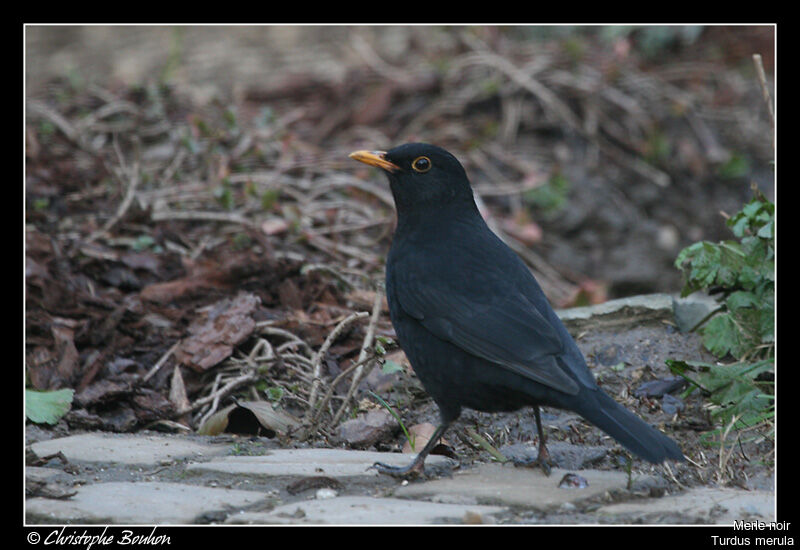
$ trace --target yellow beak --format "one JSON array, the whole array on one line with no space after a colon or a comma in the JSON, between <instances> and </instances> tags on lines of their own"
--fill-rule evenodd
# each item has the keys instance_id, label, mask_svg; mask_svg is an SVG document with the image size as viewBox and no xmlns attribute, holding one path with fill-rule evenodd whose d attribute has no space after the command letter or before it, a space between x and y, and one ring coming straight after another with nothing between
<instances>
[{"instance_id":1,"label":"yellow beak","mask_svg":"<svg viewBox=\"0 0 800 550\"><path fill-rule=\"evenodd\" d=\"M386 152L382 151L370 151L363 150L359 151L356 151L350 154L349 157L360 162L386 170L390 172L396 172L401 170L401 168L385 158Z\"/></svg>"}]
</instances>

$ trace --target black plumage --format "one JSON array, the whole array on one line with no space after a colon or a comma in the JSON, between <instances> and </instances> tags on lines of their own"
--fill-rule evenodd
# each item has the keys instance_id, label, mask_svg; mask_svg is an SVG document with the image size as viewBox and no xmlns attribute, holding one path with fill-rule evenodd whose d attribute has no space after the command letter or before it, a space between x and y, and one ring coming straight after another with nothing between
<instances>
[{"instance_id":1,"label":"black plumage","mask_svg":"<svg viewBox=\"0 0 800 550\"><path fill-rule=\"evenodd\" d=\"M350 157L383 169L388 176L399 219L387 262L386 289L391 319L401 345L421 383L439 406L441 422L434 436L409 466L402 468L378 465L381 471L398 474L420 469L428 452L464 407L487 412L513 411L528 405L534 409L540 443L537 461L546 468L550 461L540 420L539 406L547 406L576 412L638 456L655 464L668 459L683 460L682 452L672 440L617 403L598 387L578 347L552 308L534 277L518 256L491 231L477 209L467 175L458 160L445 150L429 144L409 143L384 152L357 151Z\"/></svg>"}]
</instances>

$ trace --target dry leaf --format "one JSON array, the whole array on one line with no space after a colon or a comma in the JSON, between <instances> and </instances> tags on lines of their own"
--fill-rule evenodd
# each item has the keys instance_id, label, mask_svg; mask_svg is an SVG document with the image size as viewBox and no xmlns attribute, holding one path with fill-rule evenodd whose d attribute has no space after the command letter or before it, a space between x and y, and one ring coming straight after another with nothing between
<instances>
[{"instance_id":1,"label":"dry leaf","mask_svg":"<svg viewBox=\"0 0 800 550\"><path fill-rule=\"evenodd\" d=\"M225 408L212 415L198 430L198 434L205 435L217 435L224 432L255 434L261 431L259 427L274 435L276 433L284 435L301 425L300 421L291 415L283 411L275 410L267 401L240 401Z\"/></svg>"},{"instance_id":2,"label":"dry leaf","mask_svg":"<svg viewBox=\"0 0 800 550\"><path fill-rule=\"evenodd\" d=\"M437 427L429 423L421 423L408 428L409 436L414 439L414 448L413 451L410 444L407 440L402 449L402 453L417 453L422 449L423 449L433 435ZM440 438L439 445L449 445L445 439Z\"/></svg>"}]
</instances>

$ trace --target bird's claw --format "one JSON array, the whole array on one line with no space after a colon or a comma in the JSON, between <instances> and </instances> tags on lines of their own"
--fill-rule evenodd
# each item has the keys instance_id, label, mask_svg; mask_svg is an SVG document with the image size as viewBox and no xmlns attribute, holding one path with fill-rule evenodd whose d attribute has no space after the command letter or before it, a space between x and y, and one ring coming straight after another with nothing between
<instances>
[{"instance_id":1,"label":"bird's claw","mask_svg":"<svg viewBox=\"0 0 800 550\"><path fill-rule=\"evenodd\" d=\"M421 464L417 464L413 463L407 466L402 467L389 465L381 462L376 462L367 469L375 469L380 473L388 475L397 478L406 479L419 477L424 474L424 466Z\"/></svg>"},{"instance_id":2,"label":"bird's claw","mask_svg":"<svg viewBox=\"0 0 800 550\"><path fill-rule=\"evenodd\" d=\"M535 459L522 459L516 458L511 460L515 467L536 468L540 468L546 476L550 476L552 472L552 468L557 465L548 454L543 455L541 452Z\"/></svg>"}]
</instances>

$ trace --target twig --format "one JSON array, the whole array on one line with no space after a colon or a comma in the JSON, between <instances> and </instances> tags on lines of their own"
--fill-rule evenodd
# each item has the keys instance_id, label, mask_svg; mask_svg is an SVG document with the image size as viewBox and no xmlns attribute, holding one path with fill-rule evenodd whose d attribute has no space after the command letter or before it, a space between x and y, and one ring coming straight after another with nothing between
<instances>
[{"instance_id":1,"label":"twig","mask_svg":"<svg viewBox=\"0 0 800 550\"><path fill-rule=\"evenodd\" d=\"M229 213L206 211L159 211L152 214L151 218L153 221L172 220L195 220L204 221L227 222L257 228L257 225L238 213Z\"/></svg>"},{"instance_id":2,"label":"twig","mask_svg":"<svg viewBox=\"0 0 800 550\"><path fill-rule=\"evenodd\" d=\"M364 365L369 363L377 357L374 353L356 362L343 371L330 383L327 391L316 408L310 424L307 429L307 433L312 433L317 430L318 422L318 418L322 410L328 403L333 396L335 389L339 382L355 370L362 369ZM339 415L344 409L349 400L346 396L337 414L337 420ZM329 430L336 425L336 421L331 421L324 429Z\"/></svg>"},{"instance_id":3,"label":"twig","mask_svg":"<svg viewBox=\"0 0 800 550\"><path fill-rule=\"evenodd\" d=\"M314 234L306 234L306 242L312 246L329 254L340 259L342 254L352 257L368 265L376 265L378 262L378 256L365 253L361 248L340 243L337 243L327 238Z\"/></svg>"},{"instance_id":4,"label":"twig","mask_svg":"<svg viewBox=\"0 0 800 550\"><path fill-rule=\"evenodd\" d=\"M411 75L407 74L403 68L395 66L391 66L378 55L362 36L358 34L354 34L351 40L351 47L359 53L364 61L377 73L386 79L402 85L411 81Z\"/></svg>"},{"instance_id":5,"label":"twig","mask_svg":"<svg viewBox=\"0 0 800 550\"><path fill-rule=\"evenodd\" d=\"M719 461L717 475L717 479L718 483L723 484L725 483L725 472L727 469L727 463L731 456L734 450L734 445L731 446L726 456L725 449L725 441L736 423L741 417L740 415L734 415L730 423L726 427L720 437L720 446Z\"/></svg>"},{"instance_id":6,"label":"twig","mask_svg":"<svg viewBox=\"0 0 800 550\"><path fill-rule=\"evenodd\" d=\"M311 347L303 340L293 333L284 329L269 325L274 321L264 321L266 322L256 323L256 328L263 334L270 336L279 336L287 339L287 341L277 347L277 352L280 353L286 344L298 345L303 348L307 352L309 356L313 355Z\"/></svg>"},{"instance_id":7,"label":"twig","mask_svg":"<svg viewBox=\"0 0 800 550\"><path fill-rule=\"evenodd\" d=\"M188 407L185 407L173 413L173 416L179 417L189 412L193 412L207 404L226 396L239 386L255 381L258 377L257 372L250 372L233 379L224 386L210 395L196 401Z\"/></svg>"},{"instance_id":8,"label":"twig","mask_svg":"<svg viewBox=\"0 0 800 550\"><path fill-rule=\"evenodd\" d=\"M513 63L502 57L491 52L479 40L465 32L462 37L478 55L478 60L482 63L498 69L514 82L534 95L543 105L547 107L574 130L580 132L581 128L580 122L576 116L566 104L560 100L556 94L526 73L517 68Z\"/></svg>"},{"instance_id":9,"label":"twig","mask_svg":"<svg viewBox=\"0 0 800 550\"><path fill-rule=\"evenodd\" d=\"M367 358L368 351L372 348L375 330L380 315L384 293L379 284L377 289L370 320L367 330L357 362L358 366L354 375L347 393L340 407L329 424L329 428L335 426L338 422L345 410L363 378L369 374L374 364L368 369L363 368ZM335 387L335 382L331 387Z\"/></svg>"},{"instance_id":10,"label":"twig","mask_svg":"<svg viewBox=\"0 0 800 550\"><path fill-rule=\"evenodd\" d=\"M115 135L114 140L114 147L119 163L119 168L116 172L118 177L125 183L127 179L127 186L126 193L115 214L100 228L87 237L86 242L91 243L100 236L104 234L124 216L132 202L140 180L139 175L140 167L138 145L136 157L133 164L129 169L126 165L124 157L119 148L117 140Z\"/></svg>"},{"instance_id":11,"label":"twig","mask_svg":"<svg viewBox=\"0 0 800 550\"><path fill-rule=\"evenodd\" d=\"M485 450L491 454L497 461L503 463L508 462L509 459L501 453L483 437L478 434L474 429L467 427L465 430L469 436Z\"/></svg>"},{"instance_id":12,"label":"twig","mask_svg":"<svg viewBox=\"0 0 800 550\"><path fill-rule=\"evenodd\" d=\"M664 469L666 469L668 474L672 480L676 485L682 489L686 488L685 487L677 478L671 468L668 462L664 462L663 465Z\"/></svg>"},{"instance_id":13,"label":"twig","mask_svg":"<svg viewBox=\"0 0 800 550\"><path fill-rule=\"evenodd\" d=\"M770 118L770 122L772 130L772 141L773 151L775 147L774 138L775 123L773 106L769 90L767 84L765 71L763 65L761 54L753 54L753 59L756 70L761 88L763 98L767 108Z\"/></svg>"},{"instance_id":14,"label":"twig","mask_svg":"<svg viewBox=\"0 0 800 550\"><path fill-rule=\"evenodd\" d=\"M85 148L85 144L80 134L68 120L55 111L51 109L43 103L35 100L28 100L26 104L29 109L38 115L47 119L54 125L71 141L81 148Z\"/></svg>"},{"instance_id":15,"label":"twig","mask_svg":"<svg viewBox=\"0 0 800 550\"><path fill-rule=\"evenodd\" d=\"M180 344L180 340L172 345L161 357L151 369L145 375L142 379L142 383L146 382L155 375L166 362L167 360L177 348Z\"/></svg>"},{"instance_id":16,"label":"twig","mask_svg":"<svg viewBox=\"0 0 800 550\"><path fill-rule=\"evenodd\" d=\"M313 378L311 391L309 399L309 407L305 416L305 422L310 423L314 410L321 379L322 361L329 348L344 330L348 326L355 321L368 316L368 312L355 312L339 322L335 328L328 336L316 354L313 361Z\"/></svg>"}]
</instances>

